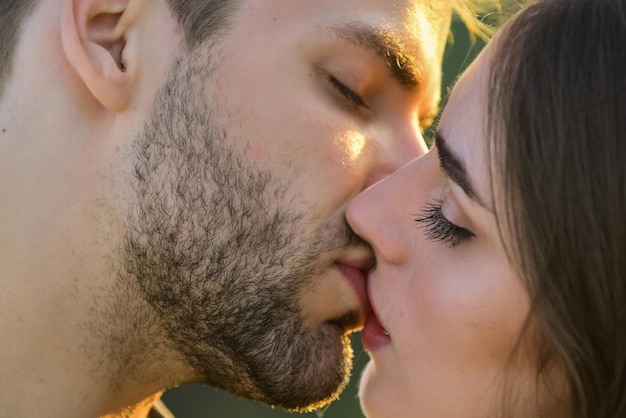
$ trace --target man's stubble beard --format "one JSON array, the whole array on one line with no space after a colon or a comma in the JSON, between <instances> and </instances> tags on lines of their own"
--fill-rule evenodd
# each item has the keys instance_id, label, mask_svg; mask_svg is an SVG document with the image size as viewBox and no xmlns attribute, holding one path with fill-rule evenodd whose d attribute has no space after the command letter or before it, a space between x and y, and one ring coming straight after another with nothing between
<instances>
[{"instance_id":1,"label":"man's stubble beard","mask_svg":"<svg viewBox=\"0 0 626 418\"><path fill-rule=\"evenodd\" d=\"M258 167L245 154L245 138L229 138L227 128L234 115L218 119L215 108L216 98L210 87L216 53L210 63L201 54L185 53L175 64L157 98L151 119L135 142L135 160L133 186L136 197L130 211L125 249L125 276L134 278L142 295L156 313L171 342L197 374L194 379L240 395L298 410L315 408L332 399L345 385L353 360L348 338L336 327L325 327L315 330L306 324L299 302L301 295L315 284L314 279L332 264L331 253L356 242L343 217L334 218L312 235L305 228L305 213L288 206L296 200L287 182Z\"/></svg>"}]
</instances>

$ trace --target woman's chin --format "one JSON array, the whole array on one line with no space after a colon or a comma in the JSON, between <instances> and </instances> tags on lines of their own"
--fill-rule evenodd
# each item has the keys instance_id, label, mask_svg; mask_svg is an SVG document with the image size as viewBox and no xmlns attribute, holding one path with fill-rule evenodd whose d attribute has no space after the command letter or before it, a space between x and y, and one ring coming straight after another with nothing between
<instances>
[{"instance_id":1,"label":"woman's chin","mask_svg":"<svg viewBox=\"0 0 626 418\"><path fill-rule=\"evenodd\" d=\"M394 408L394 398L393 388L383 382L374 364L371 360L365 368L361 376L359 388L359 397L362 410L364 414L367 418L382 418L396 416L402 416L401 411L397 410L397 404Z\"/></svg>"}]
</instances>

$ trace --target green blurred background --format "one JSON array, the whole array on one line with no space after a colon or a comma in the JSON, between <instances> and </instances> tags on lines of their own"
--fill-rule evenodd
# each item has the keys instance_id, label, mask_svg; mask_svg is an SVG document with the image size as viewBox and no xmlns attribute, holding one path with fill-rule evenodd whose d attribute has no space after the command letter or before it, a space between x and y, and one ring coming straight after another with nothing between
<instances>
[{"instance_id":1,"label":"green blurred background","mask_svg":"<svg viewBox=\"0 0 626 418\"><path fill-rule=\"evenodd\" d=\"M274 408L255 402L239 398L213 388L195 384L187 384L166 392L163 397L164 401L177 418L278 418L282 417L299 418L360 418L364 417L360 410L358 396L358 383L361 373L368 360L368 356L360 341L360 332L352 335L353 347L355 355L355 366L352 373L351 383L338 400L329 405L324 411L302 414L289 413L279 408ZM480 40L472 42L464 25L459 19L455 18L452 23L452 30L450 40L447 47L444 59L443 72L442 97L446 96L449 89L457 78L460 72L469 64L484 45ZM429 131L427 138L431 135Z\"/></svg>"}]
</instances>

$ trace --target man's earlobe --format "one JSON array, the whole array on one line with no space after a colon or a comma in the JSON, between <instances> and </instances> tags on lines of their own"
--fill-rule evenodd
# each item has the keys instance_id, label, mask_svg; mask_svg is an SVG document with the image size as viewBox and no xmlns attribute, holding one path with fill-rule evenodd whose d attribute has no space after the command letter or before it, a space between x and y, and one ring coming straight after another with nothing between
<instances>
[{"instance_id":1,"label":"man's earlobe","mask_svg":"<svg viewBox=\"0 0 626 418\"><path fill-rule=\"evenodd\" d=\"M61 27L63 49L70 65L83 81L96 100L109 109L119 111L125 108L129 98L132 76L132 59L126 52L129 32L138 17L141 0L64 0Z\"/></svg>"}]
</instances>

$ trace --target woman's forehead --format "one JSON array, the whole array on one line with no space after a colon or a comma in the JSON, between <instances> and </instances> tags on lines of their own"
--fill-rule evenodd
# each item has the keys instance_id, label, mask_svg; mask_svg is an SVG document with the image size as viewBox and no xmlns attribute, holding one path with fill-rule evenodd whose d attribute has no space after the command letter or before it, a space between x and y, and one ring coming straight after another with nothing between
<instances>
[{"instance_id":1,"label":"woman's forehead","mask_svg":"<svg viewBox=\"0 0 626 418\"><path fill-rule=\"evenodd\" d=\"M439 125L439 130L452 151L456 154L463 163L477 193L487 207L493 207L493 202L490 185L487 146L487 139L485 129L485 123L487 104L487 85L490 66L489 54L482 53L458 81L451 93Z\"/></svg>"}]
</instances>

